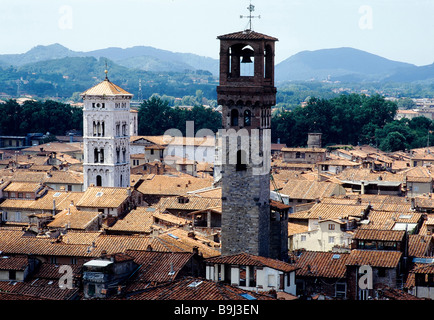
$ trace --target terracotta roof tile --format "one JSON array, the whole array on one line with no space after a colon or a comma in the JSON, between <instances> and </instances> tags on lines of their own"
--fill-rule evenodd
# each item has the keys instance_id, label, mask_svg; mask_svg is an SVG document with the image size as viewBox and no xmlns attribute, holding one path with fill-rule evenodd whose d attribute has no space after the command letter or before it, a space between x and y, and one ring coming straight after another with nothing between
<instances>
[{"instance_id":1,"label":"terracotta roof tile","mask_svg":"<svg viewBox=\"0 0 434 320\"><path fill-rule=\"evenodd\" d=\"M320 202L315 204L309 210L292 214L289 215L289 218L294 218L317 219L335 219L353 217L362 217L367 207L366 205L353 205L324 203Z\"/></svg>"},{"instance_id":2,"label":"terracotta roof tile","mask_svg":"<svg viewBox=\"0 0 434 320\"><path fill-rule=\"evenodd\" d=\"M392 211L383 211L371 210L368 215L369 223L360 227L362 229L378 229L391 230L398 224L416 224L420 222L422 218L422 214L417 212L407 211L402 212Z\"/></svg>"},{"instance_id":3,"label":"terracotta roof tile","mask_svg":"<svg viewBox=\"0 0 434 320\"><path fill-rule=\"evenodd\" d=\"M285 272L289 272L297 270L296 266L279 260L264 257L246 253L237 254L228 256L221 256L207 259L206 262L213 264L226 264L251 266L264 267L268 267Z\"/></svg>"},{"instance_id":4,"label":"terracotta roof tile","mask_svg":"<svg viewBox=\"0 0 434 320\"><path fill-rule=\"evenodd\" d=\"M365 265L369 265L373 267L396 268L402 256L402 252L396 251L369 250L361 250L355 249L350 252L350 255L345 265L356 266Z\"/></svg>"},{"instance_id":5,"label":"terracotta roof tile","mask_svg":"<svg viewBox=\"0 0 434 320\"><path fill-rule=\"evenodd\" d=\"M40 211L52 212L53 206L55 205L56 210L62 210L70 205L71 201L76 201L83 196L81 192L64 192L49 190L45 195L35 200L23 200L7 199L0 204L0 209L8 210L13 209L21 210Z\"/></svg>"},{"instance_id":6,"label":"terracotta roof tile","mask_svg":"<svg viewBox=\"0 0 434 320\"><path fill-rule=\"evenodd\" d=\"M430 253L429 250L431 247L433 243L433 237L430 235L414 234L410 234L409 236L408 251L409 256L416 257L425 257Z\"/></svg>"},{"instance_id":7,"label":"terracotta roof tile","mask_svg":"<svg viewBox=\"0 0 434 320\"><path fill-rule=\"evenodd\" d=\"M36 183L18 182L12 182L2 191L11 192L37 192L42 187L40 183Z\"/></svg>"},{"instance_id":8,"label":"terracotta roof tile","mask_svg":"<svg viewBox=\"0 0 434 320\"><path fill-rule=\"evenodd\" d=\"M224 283L211 281L200 278L187 277L182 279L160 285L156 287L149 288L142 292L135 295L130 296L128 300L248 300L243 294L247 294L252 297L258 300L274 300L273 298L267 295L245 290L225 284Z\"/></svg>"},{"instance_id":9,"label":"terracotta roof tile","mask_svg":"<svg viewBox=\"0 0 434 320\"><path fill-rule=\"evenodd\" d=\"M107 208L118 208L122 203L128 199L129 195L129 191L125 188L103 187L88 187L81 198L76 204L77 207Z\"/></svg>"},{"instance_id":10,"label":"terracotta roof tile","mask_svg":"<svg viewBox=\"0 0 434 320\"><path fill-rule=\"evenodd\" d=\"M163 251L186 252L193 252L194 248L198 248L200 254L202 254L204 258L214 257L220 255L220 244L210 240L197 234L191 233L187 231L183 230L179 228L172 228L159 235L155 238L167 249Z\"/></svg>"},{"instance_id":11,"label":"terracotta roof tile","mask_svg":"<svg viewBox=\"0 0 434 320\"><path fill-rule=\"evenodd\" d=\"M0 281L0 292L5 293L18 297L18 299L27 299L31 300L35 299L52 300L67 300L71 299L79 293L77 288L70 289L64 288L60 288L58 283L59 282L45 279L36 279L30 283L26 282L17 282L13 285L8 282ZM2 299L2 295L0 295L0 300Z\"/></svg>"},{"instance_id":12,"label":"terracotta roof tile","mask_svg":"<svg viewBox=\"0 0 434 320\"><path fill-rule=\"evenodd\" d=\"M193 253L185 252L161 252L149 251L127 250L126 253L134 258L135 262L141 266L137 274L139 275L133 279L133 284L129 285L129 290L137 287L136 283L139 282L146 283L155 282L160 283L170 281L172 281L177 278L179 272L190 260L193 256Z\"/></svg>"},{"instance_id":13,"label":"terracotta roof tile","mask_svg":"<svg viewBox=\"0 0 434 320\"><path fill-rule=\"evenodd\" d=\"M405 231L401 230L389 230L367 229L357 229L353 237L354 240L371 240L394 241L401 241L404 239L405 235Z\"/></svg>"},{"instance_id":14,"label":"terracotta roof tile","mask_svg":"<svg viewBox=\"0 0 434 320\"><path fill-rule=\"evenodd\" d=\"M1 256L0 259L0 270L19 270L24 271L27 267L29 263L28 264L28 259L24 257L15 257Z\"/></svg>"},{"instance_id":15,"label":"terracotta roof tile","mask_svg":"<svg viewBox=\"0 0 434 320\"><path fill-rule=\"evenodd\" d=\"M296 261L295 265L301 269L296 271L296 276L318 277L331 278L343 278L346 274L346 263L348 259L349 255L348 253L338 253L340 254L330 252L303 251L300 256L296 257Z\"/></svg>"},{"instance_id":16,"label":"terracotta roof tile","mask_svg":"<svg viewBox=\"0 0 434 320\"><path fill-rule=\"evenodd\" d=\"M179 197L165 197L161 198L159 202L156 206L162 212L167 209L180 210L189 210L193 211L202 210L210 208L221 207L221 198L217 198L199 197L194 195L190 195L179 200Z\"/></svg>"},{"instance_id":17,"label":"terracotta roof tile","mask_svg":"<svg viewBox=\"0 0 434 320\"><path fill-rule=\"evenodd\" d=\"M150 207L139 207L130 211L126 216L121 219L117 220L115 224L106 229L112 231L123 231L139 233L149 233L152 231L153 217L153 211L149 211Z\"/></svg>"},{"instance_id":18,"label":"terracotta roof tile","mask_svg":"<svg viewBox=\"0 0 434 320\"><path fill-rule=\"evenodd\" d=\"M306 180L288 180L288 182L284 184L282 190L279 191L281 194L289 196L289 198L294 199L299 199L312 200L319 199L323 197L328 197L339 194L341 193L339 184L332 183L328 182L322 182Z\"/></svg>"},{"instance_id":19,"label":"terracotta roof tile","mask_svg":"<svg viewBox=\"0 0 434 320\"><path fill-rule=\"evenodd\" d=\"M127 95L132 96L132 94L131 94L115 84L111 82L106 78L105 80L87 90L82 93L81 92L81 96L90 95L104 95L108 96L119 95Z\"/></svg>"},{"instance_id":20,"label":"terracotta roof tile","mask_svg":"<svg viewBox=\"0 0 434 320\"><path fill-rule=\"evenodd\" d=\"M198 178L190 176L176 176L156 175L152 175L145 179L137 189L140 192L147 195L185 195L189 192L199 190L205 188L211 187L213 184L213 178Z\"/></svg>"},{"instance_id":21,"label":"terracotta roof tile","mask_svg":"<svg viewBox=\"0 0 434 320\"><path fill-rule=\"evenodd\" d=\"M78 229L86 230L87 226L93 222L98 219L99 213L94 211L79 210L74 206L70 206L70 207L55 215L54 220L49 223L46 227L59 228Z\"/></svg>"},{"instance_id":22,"label":"terracotta roof tile","mask_svg":"<svg viewBox=\"0 0 434 320\"><path fill-rule=\"evenodd\" d=\"M254 31L248 30L243 30L245 31L236 32L228 34L218 36L217 38L221 40L265 40L278 41L278 39L274 37L269 36Z\"/></svg>"}]
</instances>

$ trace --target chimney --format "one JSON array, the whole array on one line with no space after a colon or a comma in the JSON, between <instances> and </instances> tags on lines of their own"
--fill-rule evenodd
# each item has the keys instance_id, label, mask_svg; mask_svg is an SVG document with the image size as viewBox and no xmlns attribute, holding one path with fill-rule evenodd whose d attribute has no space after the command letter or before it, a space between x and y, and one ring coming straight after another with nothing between
<instances>
[{"instance_id":1,"label":"chimney","mask_svg":"<svg viewBox=\"0 0 434 320\"><path fill-rule=\"evenodd\" d=\"M188 237L194 239L195 238L195 234L194 231L190 231L189 233L188 231Z\"/></svg>"},{"instance_id":2,"label":"chimney","mask_svg":"<svg viewBox=\"0 0 434 320\"><path fill-rule=\"evenodd\" d=\"M415 198L412 197L411 200L411 209L414 210L415 210L416 207L415 202Z\"/></svg>"},{"instance_id":3,"label":"chimney","mask_svg":"<svg viewBox=\"0 0 434 320\"><path fill-rule=\"evenodd\" d=\"M117 289L117 293L118 295L122 294L122 286L120 285L118 285Z\"/></svg>"}]
</instances>

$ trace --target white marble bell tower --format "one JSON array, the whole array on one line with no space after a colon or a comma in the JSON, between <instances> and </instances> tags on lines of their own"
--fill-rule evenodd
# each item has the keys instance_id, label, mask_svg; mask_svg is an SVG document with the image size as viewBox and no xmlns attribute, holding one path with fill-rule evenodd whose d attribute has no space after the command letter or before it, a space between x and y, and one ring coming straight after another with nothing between
<instances>
[{"instance_id":1,"label":"white marble bell tower","mask_svg":"<svg viewBox=\"0 0 434 320\"><path fill-rule=\"evenodd\" d=\"M84 184L83 189L85 190L91 185L106 187L130 187L130 153L129 149L130 137L130 101L133 95L108 80L106 69L106 77L104 81L87 90L81 94L84 103L83 112L83 131L84 153L83 171L84 175Z\"/></svg>"}]
</instances>

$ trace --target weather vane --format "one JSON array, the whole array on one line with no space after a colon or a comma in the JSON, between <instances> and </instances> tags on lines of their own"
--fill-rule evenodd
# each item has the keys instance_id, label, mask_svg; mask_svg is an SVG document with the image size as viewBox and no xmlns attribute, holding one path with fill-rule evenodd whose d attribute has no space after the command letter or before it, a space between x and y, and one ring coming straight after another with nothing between
<instances>
[{"instance_id":1,"label":"weather vane","mask_svg":"<svg viewBox=\"0 0 434 320\"><path fill-rule=\"evenodd\" d=\"M255 6L251 4L251 0L250 3L250 4L247 8L249 11L250 12L248 16L246 16L240 15L240 18L248 18L249 20L249 28L246 30L252 30L252 19L255 18L260 18L260 15L256 16L253 16L252 13L254 10Z\"/></svg>"}]
</instances>

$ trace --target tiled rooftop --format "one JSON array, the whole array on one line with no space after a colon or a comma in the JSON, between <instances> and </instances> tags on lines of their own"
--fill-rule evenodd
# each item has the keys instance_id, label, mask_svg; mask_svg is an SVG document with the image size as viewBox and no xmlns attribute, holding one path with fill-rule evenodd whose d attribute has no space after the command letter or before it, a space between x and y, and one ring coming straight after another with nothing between
<instances>
[{"instance_id":1,"label":"tiled rooftop","mask_svg":"<svg viewBox=\"0 0 434 320\"><path fill-rule=\"evenodd\" d=\"M295 265L299 268L301 268L296 271L296 275L299 276L331 278L341 278L345 277L346 273L346 263L350 254L346 253L321 252L311 251L306 251L301 253L301 255L297 257Z\"/></svg>"},{"instance_id":2,"label":"tiled rooftop","mask_svg":"<svg viewBox=\"0 0 434 320\"><path fill-rule=\"evenodd\" d=\"M235 255L225 256L221 256L207 259L206 262L212 264L219 264L242 265L247 266L268 267L285 272L293 271L297 269L295 265L283 262L279 260L264 257L250 254L246 253L241 253Z\"/></svg>"},{"instance_id":3,"label":"tiled rooftop","mask_svg":"<svg viewBox=\"0 0 434 320\"><path fill-rule=\"evenodd\" d=\"M213 185L213 178L198 178L190 176L179 176L153 175L149 175L140 185L137 190L142 193L146 195L186 195L188 192L210 187Z\"/></svg>"},{"instance_id":4,"label":"tiled rooftop","mask_svg":"<svg viewBox=\"0 0 434 320\"><path fill-rule=\"evenodd\" d=\"M81 198L76 204L77 207L105 208L118 208L123 202L127 200L129 196L127 188L101 187L95 187L89 186Z\"/></svg>"},{"instance_id":5,"label":"tiled rooftop","mask_svg":"<svg viewBox=\"0 0 434 320\"><path fill-rule=\"evenodd\" d=\"M220 282L216 282L199 278L186 277L182 279L170 282L154 287L149 288L142 292L135 295L130 296L128 300L232 300L248 300L244 293L256 300L274 300L273 298L267 295L245 290L225 284Z\"/></svg>"},{"instance_id":6,"label":"tiled rooftop","mask_svg":"<svg viewBox=\"0 0 434 320\"><path fill-rule=\"evenodd\" d=\"M346 265L353 266L369 265L372 267L396 268L402 256L402 252L396 251L369 250L363 250L355 249L350 252Z\"/></svg>"},{"instance_id":7,"label":"tiled rooftop","mask_svg":"<svg viewBox=\"0 0 434 320\"><path fill-rule=\"evenodd\" d=\"M104 95L108 96L119 95L126 95L131 96L133 95L123 89L117 85L111 82L106 78L105 80L85 91L81 94L82 96L89 95Z\"/></svg>"}]
</instances>

